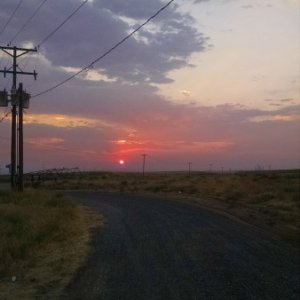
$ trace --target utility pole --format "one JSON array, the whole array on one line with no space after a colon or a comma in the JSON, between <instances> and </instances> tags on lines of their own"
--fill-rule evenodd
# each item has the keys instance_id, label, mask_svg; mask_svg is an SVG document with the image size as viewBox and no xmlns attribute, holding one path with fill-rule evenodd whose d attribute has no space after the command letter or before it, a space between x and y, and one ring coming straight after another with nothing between
<instances>
[{"instance_id":1,"label":"utility pole","mask_svg":"<svg viewBox=\"0 0 300 300\"><path fill-rule=\"evenodd\" d=\"M0 49L8 55L12 57L13 61L12 66L8 69L4 68L4 70L0 70L0 73L3 73L5 78L7 74L13 74L13 82L11 92L12 117L11 132L11 169L10 167L11 175L11 188L13 189L16 185L16 180L17 170L16 166L17 158L17 142L16 144L17 138L17 106L19 106L19 100L17 96L16 90L17 84L17 75L33 75L36 81L37 73L35 72L25 72L18 66L17 61L18 58L30 52L37 52L37 49L29 49L6 46L0 46ZM20 106L19 108L19 114L20 112Z\"/></svg>"},{"instance_id":2,"label":"utility pole","mask_svg":"<svg viewBox=\"0 0 300 300\"><path fill-rule=\"evenodd\" d=\"M20 82L17 94L18 95L19 105L19 110L18 135L19 139L18 144L18 157L19 155L18 164L18 190L22 192L23 190L23 103L25 99L24 100L23 88L23 84L21 83Z\"/></svg>"},{"instance_id":3,"label":"utility pole","mask_svg":"<svg viewBox=\"0 0 300 300\"><path fill-rule=\"evenodd\" d=\"M191 166L192 162L188 162L188 167L189 165L188 172L189 178L191 174Z\"/></svg>"},{"instance_id":4,"label":"utility pole","mask_svg":"<svg viewBox=\"0 0 300 300\"><path fill-rule=\"evenodd\" d=\"M143 158L143 163L142 172L144 178L145 175L145 170L146 158L147 154L142 154Z\"/></svg>"}]
</instances>

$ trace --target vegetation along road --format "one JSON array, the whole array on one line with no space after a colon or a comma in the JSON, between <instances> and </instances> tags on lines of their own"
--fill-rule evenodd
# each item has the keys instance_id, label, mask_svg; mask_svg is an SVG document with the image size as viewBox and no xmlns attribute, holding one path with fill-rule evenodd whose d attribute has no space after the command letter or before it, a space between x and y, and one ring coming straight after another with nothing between
<instances>
[{"instance_id":1,"label":"vegetation along road","mask_svg":"<svg viewBox=\"0 0 300 300\"><path fill-rule=\"evenodd\" d=\"M102 212L106 218L104 227L94 232L90 257L77 273L71 283L65 291L63 299L106 299L131 299L181 299L299 299L299 257L297 251L283 243L274 236L255 227L238 221L222 214L189 204L149 197L110 194L77 191L71 192L72 196Z\"/></svg>"}]
</instances>

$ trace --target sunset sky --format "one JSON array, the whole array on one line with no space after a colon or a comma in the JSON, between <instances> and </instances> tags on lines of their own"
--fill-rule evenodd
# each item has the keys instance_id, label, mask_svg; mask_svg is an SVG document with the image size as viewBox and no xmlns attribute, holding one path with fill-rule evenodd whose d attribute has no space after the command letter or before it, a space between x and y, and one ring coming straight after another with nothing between
<instances>
[{"instance_id":1,"label":"sunset sky","mask_svg":"<svg viewBox=\"0 0 300 300\"><path fill-rule=\"evenodd\" d=\"M299 52L300 48L300 9L298 0L176 0L137 33L87 71L63 85L45 94L31 99L30 107L25 113L25 171L62 167L78 167L85 170L141 171L143 154L146 154L146 169L150 171L171 170L188 170L188 162L192 162L192 170L227 170L254 169L260 166L266 168L299 168L300 138ZM39 48L38 54L29 54L19 59L19 66L23 71L32 72L35 68L38 73L37 82L30 76L18 76L18 82L22 82L27 92L34 95L54 86L89 64L136 28L168 2L164 0L90 0L59 30ZM33 48L37 45L78 7L82 0L48 0L18 35L14 37L43 0L24 0L7 26L5 26L20 0L0 0L0 45L6 45L13 39L12 46ZM10 118L6 118L0 125L0 166L2 174L6 172L5 165L10 162ZM0 74L0 90L11 88L12 80L10 74L5 78ZM0 69L9 68L12 60L2 52L0 56ZM8 110L0 107L0 119Z\"/></svg>"}]
</instances>

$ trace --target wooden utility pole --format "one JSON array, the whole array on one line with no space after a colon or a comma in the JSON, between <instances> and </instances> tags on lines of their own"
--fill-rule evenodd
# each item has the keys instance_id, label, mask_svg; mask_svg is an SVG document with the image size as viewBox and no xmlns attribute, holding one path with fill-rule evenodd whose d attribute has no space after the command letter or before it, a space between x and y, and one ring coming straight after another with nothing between
<instances>
[{"instance_id":1,"label":"wooden utility pole","mask_svg":"<svg viewBox=\"0 0 300 300\"><path fill-rule=\"evenodd\" d=\"M19 99L19 110L18 135L19 139L18 144L19 149L18 153L19 157L18 164L18 190L22 192L23 190L23 105L24 97L23 88L23 84L21 83L20 82L17 94Z\"/></svg>"},{"instance_id":2,"label":"wooden utility pole","mask_svg":"<svg viewBox=\"0 0 300 300\"><path fill-rule=\"evenodd\" d=\"M0 71L6 78L6 74L13 74L13 82L11 92L12 117L11 132L11 169L10 167L11 175L11 186L12 190L16 185L17 175L17 142L16 144L17 138L17 107L19 106L18 99L16 94L17 80L17 74L24 75L33 75L36 80L37 74L34 70L34 72L25 72L21 70L17 63L17 59L22 56L30 52L37 52L37 49L29 49L6 46L0 46L0 49L8 55L12 57L13 63L11 67L7 69L1 70Z\"/></svg>"},{"instance_id":3,"label":"wooden utility pole","mask_svg":"<svg viewBox=\"0 0 300 300\"><path fill-rule=\"evenodd\" d=\"M188 167L189 165L188 172L189 178L191 174L191 164L193 163L189 162L188 163Z\"/></svg>"},{"instance_id":4,"label":"wooden utility pole","mask_svg":"<svg viewBox=\"0 0 300 300\"><path fill-rule=\"evenodd\" d=\"M142 154L143 158L143 163L142 172L144 178L145 175L145 170L146 158L147 154Z\"/></svg>"}]
</instances>

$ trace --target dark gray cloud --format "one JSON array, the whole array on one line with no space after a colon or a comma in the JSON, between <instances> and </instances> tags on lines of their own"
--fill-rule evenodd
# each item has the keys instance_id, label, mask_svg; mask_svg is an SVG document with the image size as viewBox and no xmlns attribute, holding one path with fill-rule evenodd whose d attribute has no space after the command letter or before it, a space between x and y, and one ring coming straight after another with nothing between
<instances>
[{"instance_id":1,"label":"dark gray cloud","mask_svg":"<svg viewBox=\"0 0 300 300\"><path fill-rule=\"evenodd\" d=\"M283 103L286 103L291 102L295 99L291 98L286 98L278 100Z\"/></svg>"},{"instance_id":2,"label":"dark gray cloud","mask_svg":"<svg viewBox=\"0 0 300 300\"><path fill-rule=\"evenodd\" d=\"M209 0L195 0L194 2L195 4L205 2L211 1Z\"/></svg>"},{"instance_id":3,"label":"dark gray cloud","mask_svg":"<svg viewBox=\"0 0 300 300\"><path fill-rule=\"evenodd\" d=\"M194 4L199 4L203 2L209 2L212 0L194 0ZM237 0L220 0L225 3L228 2L235 1Z\"/></svg>"},{"instance_id":4,"label":"dark gray cloud","mask_svg":"<svg viewBox=\"0 0 300 300\"><path fill-rule=\"evenodd\" d=\"M193 52L205 51L207 44L207 38L197 31L194 26L194 20L190 15L177 12L176 5L171 5L148 26L143 28L137 35L126 42L95 66L101 68L107 76L133 82L146 82L165 83L171 81L166 74L170 71L187 65L187 60ZM84 5L74 18L53 36L40 50L54 66L83 67L113 46L144 20L154 14L165 2L159 0L151 1L130 0L126 1L114 0L110 1L102 0L95 0L94 2ZM22 42L31 41L36 45L82 2L78 0L67 0L65 1L48 1L15 41L19 46ZM26 20L33 10L39 4L38 0L25 1L8 28L0 39L3 43L8 41ZM1 20L5 21L18 1L3 0L0 5L1 9Z\"/></svg>"},{"instance_id":5,"label":"dark gray cloud","mask_svg":"<svg viewBox=\"0 0 300 300\"><path fill-rule=\"evenodd\" d=\"M128 17L135 19L143 19L147 18L156 10L164 4L161 0L141 1L139 0L129 0L125 1L121 0L104 0L100 1L96 1L94 6L102 9L104 7L109 10L115 14Z\"/></svg>"},{"instance_id":6,"label":"dark gray cloud","mask_svg":"<svg viewBox=\"0 0 300 300\"><path fill-rule=\"evenodd\" d=\"M248 5L242 5L241 7L245 9L250 9L254 8L254 6L250 4L246 4Z\"/></svg>"},{"instance_id":7,"label":"dark gray cloud","mask_svg":"<svg viewBox=\"0 0 300 300\"><path fill-rule=\"evenodd\" d=\"M287 105L287 104L291 106L293 103L294 99L292 98L285 98L283 99L265 99L264 101L268 103L270 103L268 104L272 106L276 106L278 107Z\"/></svg>"}]
</instances>

